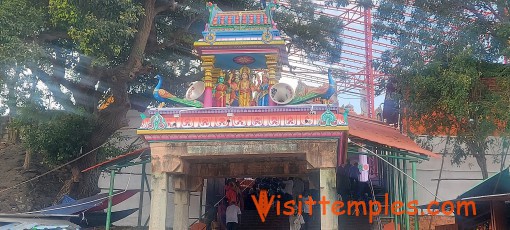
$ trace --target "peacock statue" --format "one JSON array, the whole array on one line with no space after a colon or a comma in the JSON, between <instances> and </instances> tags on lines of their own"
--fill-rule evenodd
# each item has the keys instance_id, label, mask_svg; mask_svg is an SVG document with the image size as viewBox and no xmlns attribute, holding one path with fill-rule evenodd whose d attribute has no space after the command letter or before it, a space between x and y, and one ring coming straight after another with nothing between
<instances>
[{"instance_id":1,"label":"peacock statue","mask_svg":"<svg viewBox=\"0 0 510 230\"><path fill-rule=\"evenodd\" d=\"M328 80L327 89L325 93L321 94L321 99L325 100L329 100L335 93L336 91L335 86L335 82L332 76L331 71L329 68L328 73Z\"/></svg>"},{"instance_id":2,"label":"peacock statue","mask_svg":"<svg viewBox=\"0 0 510 230\"><path fill-rule=\"evenodd\" d=\"M335 83L334 81L330 70L328 70L328 83L318 87L312 87L304 85L299 85L298 83L297 92L298 90L297 95L289 104L300 104L311 100L319 97L323 100L329 100L335 93L336 92L335 87Z\"/></svg>"},{"instance_id":3,"label":"peacock statue","mask_svg":"<svg viewBox=\"0 0 510 230\"><path fill-rule=\"evenodd\" d=\"M153 95L156 100L163 103L170 102L171 102L182 105L191 107L202 108L203 106L204 105L200 102L195 100L188 100L179 98L165 90L166 89L161 89L161 88L163 81L163 77L159 75L156 75L157 80L158 78L158 83L155 88L153 92Z\"/></svg>"}]
</instances>

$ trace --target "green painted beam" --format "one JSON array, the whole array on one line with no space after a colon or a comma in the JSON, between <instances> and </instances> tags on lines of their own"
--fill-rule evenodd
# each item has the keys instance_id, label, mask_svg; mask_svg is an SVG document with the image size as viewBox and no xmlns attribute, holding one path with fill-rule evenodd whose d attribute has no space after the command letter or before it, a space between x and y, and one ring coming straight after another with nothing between
<instances>
[{"instance_id":1,"label":"green painted beam","mask_svg":"<svg viewBox=\"0 0 510 230\"><path fill-rule=\"evenodd\" d=\"M111 221L112 203L113 194L115 175L116 171L115 169L111 169L109 192L108 199L108 203L107 214L105 230L110 230Z\"/></svg>"},{"instance_id":2,"label":"green painted beam","mask_svg":"<svg viewBox=\"0 0 510 230\"><path fill-rule=\"evenodd\" d=\"M386 158L402 159L403 160L411 161L422 160L419 158L414 158L398 156L388 155L377 155ZM360 155L373 155L375 154L362 152L354 151L349 151L346 153L351 154Z\"/></svg>"},{"instance_id":3,"label":"green painted beam","mask_svg":"<svg viewBox=\"0 0 510 230\"><path fill-rule=\"evenodd\" d=\"M150 158L149 160L146 160L138 162L128 162L124 164L116 165L111 166L104 170L102 171L110 171L114 169L117 170L128 167L137 165L146 164L151 162Z\"/></svg>"},{"instance_id":4,"label":"green painted beam","mask_svg":"<svg viewBox=\"0 0 510 230\"><path fill-rule=\"evenodd\" d=\"M417 175L416 174L416 162L411 162L412 166L412 178L416 180ZM415 217L414 228L415 230L419 230L419 226L418 215L416 212ZM413 200L417 200L416 191L416 182L413 181L413 187L412 185L413 195Z\"/></svg>"},{"instance_id":5,"label":"green painted beam","mask_svg":"<svg viewBox=\"0 0 510 230\"><path fill-rule=\"evenodd\" d=\"M396 153L402 154L416 158L424 160L429 160L429 157L418 154L410 153L412 152L398 150L393 148L389 148L382 145L378 145L370 144L368 144L376 149L376 150L387 151L391 152L393 154L398 154ZM351 144L349 144L348 147L348 152L349 150L354 151L358 151L359 149L359 147L355 145ZM378 151L373 151L376 152Z\"/></svg>"}]
</instances>

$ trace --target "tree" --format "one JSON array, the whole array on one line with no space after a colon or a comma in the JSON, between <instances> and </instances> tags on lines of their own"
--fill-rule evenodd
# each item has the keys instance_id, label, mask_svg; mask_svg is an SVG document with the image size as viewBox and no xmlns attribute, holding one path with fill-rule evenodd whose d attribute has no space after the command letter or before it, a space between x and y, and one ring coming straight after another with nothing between
<instances>
[{"instance_id":1,"label":"tree","mask_svg":"<svg viewBox=\"0 0 510 230\"><path fill-rule=\"evenodd\" d=\"M202 77L198 59L192 52L193 42L199 39L208 15L203 1L189 0L176 2L172 0L142 0L114 1L95 0L87 1L54 0L34 2L26 0L0 1L0 28L8 28L0 33L0 74L5 91L1 95L7 102L6 107L13 116L19 114L15 108L23 106L28 102L43 106L42 113L48 112L48 107L56 104L60 110L66 111L61 116L71 119L73 114L79 114L84 120L92 121L90 135L82 135L83 141L74 141L82 146L81 154L86 153L105 143L117 130L126 125L126 112L132 108L143 111L153 102L152 91L155 82L154 75L159 74L165 77L165 88L177 95L183 95L186 84ZM307 49L310 43L326 45L328 37L332 37L338 30L331 31L327 28L337 28L338 22L334 20L318 19L322 23L324 31L318 30L314 24L302 24L296 29L292 23L281 23L286 34L293 39L307 42L296 42L295 46L300 49ZM98 192L97 183L99 171L92 171L82 175L78 184L69 180L65 187L75 198L84 197ZM221 0L216 2L224 10L235 9L239 10L260 8L258 1ZM98 158L98 151L87 155L72 165L72 171L77 172L96 163ZM315 47L309 52L327 56L335 55L338 50L322 49ZM74 147L66 151L70 155L55 159L57 164L78 155ZM111 99L112 103L105 108L99 106L101 99ZM36 85L43 85L47 90L39 90ZM299 0L300 4L310 3L310 0ZM289 14L287 19L296 18L296 14ZM46 101L44 96L49 96L50 104ZM302 32L309 30L314 33Z\"/></svg>"},{"instance_id":2,"label":"tree","mask_svg":"<svg viewBox=\"0 0 510 230\"><path fill-rule=\"evenodd\" d=\"M391 75L393 84L397 87L396 96L400 101L401 108L408 121L422 122L430 135L441 133L454 136L454 153L452 163L460 164L468 157L474 157L481 169L483 178L488 178L486 151L491 143L490 136L499 135L503 138L509 133L509 96L510 66L496 63L509 54L510 20L508 1L452 1L448 0L434 1L393 1L387 0L380 2L376 16L378 20L374 23L375 32L374 37L389 36L396 47L385 53L377 66L380 70ZM486 83L492 79L499 85L499 89L490 89Z\"/></svg>"}]
</instances>

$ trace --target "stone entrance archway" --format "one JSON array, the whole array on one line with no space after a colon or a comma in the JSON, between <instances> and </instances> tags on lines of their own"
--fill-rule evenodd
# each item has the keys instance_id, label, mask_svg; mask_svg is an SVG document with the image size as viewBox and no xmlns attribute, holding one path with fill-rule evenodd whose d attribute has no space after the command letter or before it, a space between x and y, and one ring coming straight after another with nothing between
<instances>
[{"instance_id":1,"label":"stone entrance archway","mask_svg":"<svg viewBox=\"0 0 510 230\"><path fill-rule=\"evenodd\" d=\"M167 200L167 190L171 185L174 190L174 201L175 209L173 229L188 229L189 192L201 190L204 178L247 177L261 177L265 176L284 177L315 174L320 178L310 180L311 185L320 191L320 196L330 201L336 200L336 166L345 159L347 140L347 126L338 110L325 105L303 105L291 108L277 107L252 108L248 110L240 108L229 108L221 113L213 109L202 109L199 114L189 110L169 109L156 109L151 111L153 116L145 120L138 132L150 143L152 162L152 183L153 195L151 209L150 229L165 229L167 210L166 204ZM321 230L338 230L338 218L330 210L321 217ZM324 114L333 115L334 122L326 125L322 122ZM207 128L183 127L190 123L198 125L208 123ZM225 119L232 125L218 128L214 126ZM172 185L169 184L169 177L172 177ZM332 202L326 208L331 210ZM257 128L255 120L260 122Z\"/></svg>"}]
</instances>

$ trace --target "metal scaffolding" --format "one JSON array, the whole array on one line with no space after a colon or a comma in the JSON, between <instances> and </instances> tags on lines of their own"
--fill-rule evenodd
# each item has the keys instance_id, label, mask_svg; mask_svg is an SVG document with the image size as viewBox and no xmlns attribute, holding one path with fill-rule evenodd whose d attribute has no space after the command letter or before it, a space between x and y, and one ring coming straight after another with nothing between
<instances>
[{"instance_id":1,"label":"metal scaffolding","mask_svg":"<svg viewBox=\"0 0 510 230\"><path fill-rule=\"evenodd\" d=\"M336 79L338 93L341 94L352 96L366 102L366 108L362 108L365 116L371 118L375 118L375 107L374 103L375 93L375 89L383 80L387 78L385 74L374 71L373 65L373 61L379 59L381 54L388 49L395 48L390 43L391 37L383 37L384 41L374 41L372 35L372 8L354 4L344 7L334 7L326 5L324 2L315 2L316 9L314 14L336 18L343 20L343 31L341 35L342 41L342 56L340 60L336 62L327 62L324 58L319 58L318 61L312 62L305 59L303 53L298 50L291 50L289 57L289 63L296 70L282 70L282 76L317 84L326 83L327 79L326 75L317 69L332 68L342 70L342 77ZM292 5L288 2L283 1L279 3L288 9L292 9Z\"/></svg>"}]
</instances>

